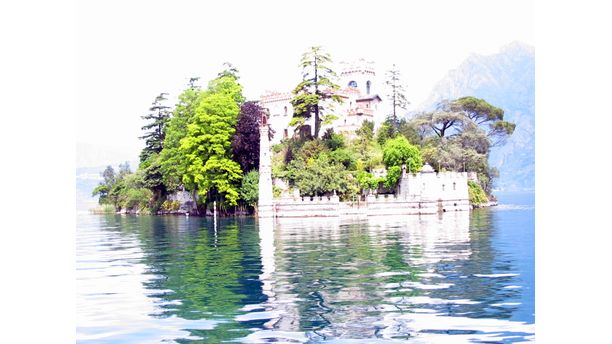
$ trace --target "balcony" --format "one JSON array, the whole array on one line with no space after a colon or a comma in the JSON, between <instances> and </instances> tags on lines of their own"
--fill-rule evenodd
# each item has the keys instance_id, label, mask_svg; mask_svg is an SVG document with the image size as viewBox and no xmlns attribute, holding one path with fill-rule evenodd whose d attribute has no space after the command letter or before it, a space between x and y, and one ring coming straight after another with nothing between
<instances>
[{"instance_id":1,"label":"balcony","mask_svg":"<svg viewBox=\"0 0 612 344\"><path fill-rule=\"evenodd\" d=\"M348 111L348 115L358 115L373 116L374 111L373 110L372 108L363 108L357 107L359 108L351 109Z\"/></svg>"}]
</instances>

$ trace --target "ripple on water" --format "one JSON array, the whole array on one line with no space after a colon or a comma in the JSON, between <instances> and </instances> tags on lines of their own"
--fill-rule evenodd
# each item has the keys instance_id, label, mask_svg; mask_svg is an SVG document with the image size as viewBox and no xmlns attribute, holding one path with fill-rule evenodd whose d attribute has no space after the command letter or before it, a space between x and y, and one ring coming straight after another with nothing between
<instances>
[{"instance_id":1,"label":"ripple on water","mask_svg":"<svg viewBox=\"0 0 612 344\"><path fill-rule=\"evenodd\" d=\"M327 341L334 343L395 343L407 340L411 343L533 341L533 309L530 299L522 296L533 292L533 286L524 281L531 272L516 263L516 256L503 251L521 244L498 246L496 233L515 229L496 227L510 222L494 220L512 213L486 210L449 216L359 220L319 219L272 223L250 219L219 219L216 229L207 218L83 216L77 232L77 342L177 342L178 341L263 343L267 342L300 343ZM529 316L515 320L521 311ZM267 230L258 231L258 224Z\"/></svg>"}]
</instances>

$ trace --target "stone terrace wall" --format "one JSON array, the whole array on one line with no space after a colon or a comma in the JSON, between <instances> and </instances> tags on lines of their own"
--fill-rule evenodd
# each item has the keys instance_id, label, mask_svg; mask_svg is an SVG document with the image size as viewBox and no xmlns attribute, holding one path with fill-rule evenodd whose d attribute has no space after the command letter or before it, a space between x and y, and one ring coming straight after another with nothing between
<instances>
[{"instance_id":1,"label":"stone terrace wall","mask_svg":"<svg viewBox=\"0 0 612 344\"><path fill-rule=\"evenodd\" d=\"M444 212L467 211L471 209L468 199L428 200L430 201L421 200L417 197L402 198L391 195L369 195L365 202L340 202L338 196L326 197L312 197L288 198L278 199L274 201L275 217L336 217L340 216L351 217L384 216L407 215L421 215L436 214Z\"/></svg>"},{"instance_id":2,"label":"stone terrace wall","mask_svg":"<svg viewBox=\"0 0 612 344\"><path fill-rule=\"evenodd\" d=\"M470 207L467 182L469 173L463 172L452 172L408 174L404 171L402 175L396 195L369 195L364 202L340 202L338 196L308 197L286 197L274 200L274 217L329 217L346 216L355 217L438 214L446 212L469 211Z\"/></svg>"}]
</instances>

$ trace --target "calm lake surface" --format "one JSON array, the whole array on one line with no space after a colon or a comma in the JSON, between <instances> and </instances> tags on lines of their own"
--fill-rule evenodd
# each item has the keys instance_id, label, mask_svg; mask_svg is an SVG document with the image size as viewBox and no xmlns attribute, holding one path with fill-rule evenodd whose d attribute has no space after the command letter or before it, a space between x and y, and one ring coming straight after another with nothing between
<instances>
[{"instance_id":1,"label":"calm lake surface","mask_svg":"<svg viewBox=\"0 0 612 344\"><path fill-rule=\"evenodd\" d=\"M251 218L217 220L216 226L210 218L100 215L77 212L77 285L77 343L305 343L327 342L336 343L480 343L508 343L533 341L535 336L534 283L534 194L499 194L500 206L459 213L447 213L442 216L380 217L360 220L312 219L261 221Z\"/></svg>"}]
</instances>

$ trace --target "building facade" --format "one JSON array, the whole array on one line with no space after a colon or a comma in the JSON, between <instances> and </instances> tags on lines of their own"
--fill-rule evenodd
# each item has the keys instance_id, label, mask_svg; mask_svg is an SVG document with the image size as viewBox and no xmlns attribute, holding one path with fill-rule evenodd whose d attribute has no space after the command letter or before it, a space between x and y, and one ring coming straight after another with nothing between
<instances>
[{"instance_id":1,"label":"building facade","mask_svg":"<svg viewBox=\"0 0 612 344\"><path fill-rule=\"evenodd\" d=\"M381 105L382 99L380 95L382 88L373 63L361 59L351 63L341 63L341 71L337 82L340 86L339 90L334 93L341 98L342 103L329 102L326 113L330 113L338 117L331 124L321 126L321 134L329 128L333 128L335 132L341 132L351 136L362 124L366 119L378 124L383 121L385 116ZM290 102L294 95L290 92L269 92L260 97L260 105L268 111L270 127L275 131L271 144L279 143L282 139L293 137L296 128L288 126L293 116L293 108ZM311 133L314 133L314 117L305 122L311 127Z\"/></svg>"}]
</instances>

